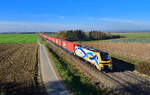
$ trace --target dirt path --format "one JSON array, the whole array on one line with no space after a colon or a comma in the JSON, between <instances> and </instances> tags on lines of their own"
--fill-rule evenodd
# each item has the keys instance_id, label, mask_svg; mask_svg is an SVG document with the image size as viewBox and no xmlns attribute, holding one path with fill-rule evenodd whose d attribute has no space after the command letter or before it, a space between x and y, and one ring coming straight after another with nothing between
<instances>
[{"instance_id":1,"label":"dirt path","mask_svg":"<svg viewBox=\"0 0 150 95\"><path fill-rule=\"evenodd\" d=\"M51 43L50 43L49 47L53 49L58 55L65 57L67 61L71 62L75 67L87 76L90 76L93 83L94 84L102 88L107 88L109 93L110 94L115 95L113 94L122 95L149 95L150 93L150 79L144 77L128 70L120 70L119 66L114 68L117 69L112 72L108 72L108 73L101 72L95 69L95 67L83 61L82 61L78 58L68 53L61 48ZM118 62L120 62L119 60Z\"/></svg>"}]
</instances>

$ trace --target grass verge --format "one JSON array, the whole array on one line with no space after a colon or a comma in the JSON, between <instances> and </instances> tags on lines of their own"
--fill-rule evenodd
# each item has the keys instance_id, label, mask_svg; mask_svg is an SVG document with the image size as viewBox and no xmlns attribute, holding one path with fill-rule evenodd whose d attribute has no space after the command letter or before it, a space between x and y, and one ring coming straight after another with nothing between
<instances>
[{"instance_id":1,"label":"grass verge","mask_svg":"<svg viewBox=\"0 0 150 95\"><path fill-rule=\"evenodd\" d=\"M128 63L132 65L135 65L133 66L128 66L129 68L127 69L132 70L133 70L142 74L144 74L150 76L150 63L146 61L141 60L139 59L126 56L122 56L114 54L111 54L112 57L117 58L124 61L124 62ZM120 67L124 67L124 68L126 67L122 66ZM120 63L119 65L121 65Z\"/></svg>"},{"instance_id":2,"label":"grass verge","mask_svg":"<svg viewBox=\"0 0 150 95\"><path fill-rule=\"evenodd\" d=\"M0 90L0 95L6 95L6 93L4 89L2 87Z\"/></svg>"}]
</instances>

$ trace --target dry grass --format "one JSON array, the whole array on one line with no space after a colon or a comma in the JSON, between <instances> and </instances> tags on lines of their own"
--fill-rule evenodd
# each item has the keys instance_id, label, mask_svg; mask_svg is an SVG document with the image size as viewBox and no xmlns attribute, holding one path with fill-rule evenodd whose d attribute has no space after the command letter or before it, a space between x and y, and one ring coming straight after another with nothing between
<instances>
[{"instance_id":1,"label":"dry grass","mask_svg":"<svg viewBox=\"0 0 150 95\"><path fill-rule=\"evenodd\" d=\"M120 43L104 42L100 42L96 43L83 43L86 45L96 48L107 51L113 54L121 55L122 56L126 56L130 57L137 58L144 61L149 61L150 59L150 44L142 43Z\"/></svg>"},{"instance_id":2,"label":"dry grass","mask_svg":"<svg viewBox=\"0 0 150 95\"><path fill-rule=\"evenodd\" d=\"M121 43L105 42L100 42L96 43L84 43L85 45L96 48L106 51L114 55L118 55L117 56L118 59L118 57L127 62L132 63L135 65L135 70L136 70L144 74L150 75L150 61L149 63L150 57L150 44L146 43ZM112 56L115 57L116 57L116 56Z\"/></svg>"},{"instance_id":3,"label":"dry grass","mask_svg":"<svg viewBox=\"0 0 150 95\"><path fill-rule=\"evenodd\" d=\"M150 63L142 61L143 62L141 62L135 66L136 70L144 74L149 75L150 75Z\"/></svg>"}]
</instances>

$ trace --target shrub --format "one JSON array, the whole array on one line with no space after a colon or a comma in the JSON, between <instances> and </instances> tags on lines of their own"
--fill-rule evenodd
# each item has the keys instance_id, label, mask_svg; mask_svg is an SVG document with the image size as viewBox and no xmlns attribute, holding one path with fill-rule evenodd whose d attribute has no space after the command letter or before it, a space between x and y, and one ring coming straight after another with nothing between
<instances>
[{"instance_id":1,"label":"shrub","mask_svg":"<svg viewBox=\"0 0 150 95\"><path fill-rule=\"evenodd\" d=\"M95 31L95 30L88 32L84 32L81 30L69 30L65 31L59 31L57 34L57 38L58 38L71 41L78 41L93 40L102 40L106 39L119 38L122 36L118 35L113 35L110 33L106 33L99 31Z\"/></svg>"},{"instance_id":2,"label":"shrub","mask_svg":"<svg viewBox=\"0 0 150 95\"><path fill-rule=\"evenodd\" d=\"M150 63L142 61L143 62L141 62L135 66L137 71L138 71L144 74L149 75L150 75Z\"/></svg>"},{"instance_id":3,"label":"shrub","mask_svg":"<svg viewBox=\"0 0 150 95\"><path fill-rule=\"evenodd\" d=\"M65 31L59 31L57 34L57 38L58 38L71 41L78 41L87 40L87 35L81 30L69 30Z\"/></svg>"}]
</instances>

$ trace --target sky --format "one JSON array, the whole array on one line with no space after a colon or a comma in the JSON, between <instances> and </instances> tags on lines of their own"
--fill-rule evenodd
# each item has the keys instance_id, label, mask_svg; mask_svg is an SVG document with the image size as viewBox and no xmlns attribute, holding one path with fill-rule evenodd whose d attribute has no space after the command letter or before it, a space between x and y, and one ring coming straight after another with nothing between
<instances>
[{"instance_id":1,"label":"sky","mask_svg":"<svg viewBox=\"0 0 150 95\"><path fill-rule=\"evenodd\" d=\"M114 31L112 32L131 31L137 31L150 30L150 0L1 0L0 5L0 32L31 32L35 31L36 32L47 31L52 32L56 32L60 30L79 29L81 29L85 31L96 30L104 31L109 32Z\"/></svg>"}]
</instances>

